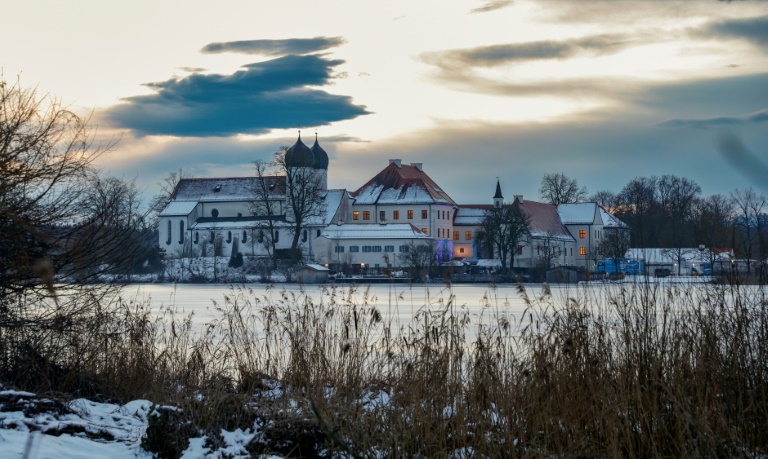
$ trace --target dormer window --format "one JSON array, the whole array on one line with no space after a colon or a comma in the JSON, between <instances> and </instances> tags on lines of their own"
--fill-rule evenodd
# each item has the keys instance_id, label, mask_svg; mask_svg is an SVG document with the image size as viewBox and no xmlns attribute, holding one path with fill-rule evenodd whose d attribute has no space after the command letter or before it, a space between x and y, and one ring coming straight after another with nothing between
<instances>
[{"instance_id":1,"label":"dormer window","mask_svg":"<svg viewBox=\"0 0 768 459\"><path fill-rule=\"evenodd\" d=\"M220 192L222 186L221 184L217 184L214 188L213 192Z\"/></svg>"}]
</instances>

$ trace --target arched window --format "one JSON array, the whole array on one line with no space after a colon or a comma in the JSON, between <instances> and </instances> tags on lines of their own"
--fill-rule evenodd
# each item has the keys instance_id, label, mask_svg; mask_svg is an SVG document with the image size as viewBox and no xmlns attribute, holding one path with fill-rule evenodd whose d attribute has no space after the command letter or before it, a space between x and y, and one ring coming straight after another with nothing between
<instances>
[{"instance_id":1,"label":"arched window","mask_svg":"<svg viewBox=\"0 0 768 459\"><path fill-rule=\"evenodd\" d=\"M263 230L259 230L258 237L258 242L263 244L264 236Z\"/></svg>"},{"instance_id":2,"label":"arched window","mask_svg":"<svg viewBox=\"0 0 768 459\"><path fill-rule=\"evenodd\" d=\"M242 242L245 243L247 242L247 232L248 231L244 230L242 236Z\"/></svg>"},{"instance_id":3,"label":"arched window","mask_svg":"<svg viewBox=\"0 0 768 459\"><path fill-rule=\"evenodd\" d=\"M166 244L169 245L171 244L172 238L172 222L169 220L168 219L167 226L167 235Z\"/></svg>"},{"instance_id":4,"label":"arched window","mask_svg":"<svg viewBox=\"0 0 768 459\"><path fill-rule=\"evenodd\" d=\"M199 232L197 231L196 230L194 240L194 244L198 244L199 242Z\"/></svg>"},{"instance_id":5,"label":"arched window","mask_svg":"<svg viewBox=\"0 0 768 459\"><path fill-rule=\"evenodd\" d=\"M307 229L303 230L302 238L302 242L306 242L307 240L307 230L305 230Z\"/></svg>"},{"instance_id":6,"label":"arched window","mask_svg":"<svg viewBox=\"0 0 768 459\"><path fill-rule=\"evenodd\" d=\"M232 232L230 231L228 231L227 241L226 241L228 244L232 242Z\"/></svg>"},{"instance_id":7,"label":"arched window","mask_svg":"<svg viewBox=\"0 0 768 459\"><path fill-rule=\"evenodd\" d=\"M179 244L184 244L185 235L184 230L184 222L185 221L181 220L179 222L179 233L180 231L179 240Z\"/></svg>"},{"instance_id":8,"label":"arched window","mask_svg":"<svg viewBox=\"0 0 768 459\"><path fill-rule=\"evenodd\" d=\"M215 238L215 234L214 231L210 231L209 242L210 244L214 243Z\"/></svg>"},{"instance_id":9,"label":"arched window","mask_svg":"<svg viewBox=\"0 0 768 459\"><path fill-rule=\"evenodd\" d=\"M274 239L274 243L277 243L279 240L279 230L275 230Z\"/></svg>"},{"instance_id":10,"label":"arched window","mask_svg":"<svg viewBox=\"0 0 768 459\"><path fill-rule=\"evenodd\" d=\"M320 237L321 233L321 231L322 230L318 229L316 234L318 235L315 237Z\"/></svg>"}]
</instances>

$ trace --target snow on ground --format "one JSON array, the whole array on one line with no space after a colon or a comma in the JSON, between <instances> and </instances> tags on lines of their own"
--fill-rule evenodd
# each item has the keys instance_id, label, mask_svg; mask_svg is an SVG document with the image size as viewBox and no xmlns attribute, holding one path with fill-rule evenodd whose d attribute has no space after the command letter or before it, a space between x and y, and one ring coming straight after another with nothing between
<instances>
[{"instance_id":1,"label":"snow on ground","mask_svg":"<svg viewBox=\"0 0 768 459\"><path fill-rule=\"evenodd\" d=\"M152 458L151 454L141 448L141 439L146 430L147 418L151 403L145 400L134 401L122 406L114 404L92 402L84 399L78 399L65 403L40 397L28 392L1 390L0 398L0 456L9 457L49 458L55 457L72 458Z\"/></svg>"}]
</instances>

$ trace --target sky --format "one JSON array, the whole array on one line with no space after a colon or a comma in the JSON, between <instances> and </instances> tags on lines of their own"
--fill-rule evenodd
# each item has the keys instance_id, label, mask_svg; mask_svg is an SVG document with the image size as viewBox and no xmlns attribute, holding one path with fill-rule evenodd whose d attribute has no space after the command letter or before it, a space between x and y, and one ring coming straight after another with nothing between
<instances>
[{"instance_id":1,"label":"sky","mask_svg":"<svg viewBox=\"0 0 768 459\"><path fill-rule=\"evenodd\" d=\"M687 177L700 184L705 196L751 185L768 191L768 105L768 1L483 0L399 0L169 1L31 0L3 5L4 24L0 31L2 76L56 97L89 120L98 142L118 141L97 165L107 174L135 180L149 197L158 191L157 183L174 170L198 177L250 176L254 160L268 160L279 147L295 143L299 129L306 144L314 141L315 132L330 158L329 187L355 190L386 166L390 157L424 164L424 170L459 203L490 203L498 176L505 198L536 199L543 174L563 172L593 193L602 190L617 192L634 177L669 174Z\"/></svg>"}]
</instances>

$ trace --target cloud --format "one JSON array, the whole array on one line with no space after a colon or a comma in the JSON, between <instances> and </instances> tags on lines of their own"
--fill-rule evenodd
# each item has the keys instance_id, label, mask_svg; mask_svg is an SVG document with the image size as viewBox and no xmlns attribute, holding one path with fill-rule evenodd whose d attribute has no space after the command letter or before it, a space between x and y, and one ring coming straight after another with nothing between
<instances>
[{"instance_id":1,"label":"cloud","mask_svg":"<svg viewBox=\"0 0 768 459\"><path fill-rule=\"evenodd\" d=\"M764 109L758 111L739 116L722 116L706 118L690 119L673 119L660 123L661 126L691 128L707 128L717 126L739 125L760 123L768 121L768 109Z\"/></svg>"},{"instance_id":2,"label":"cloud","mask_svg":"<svg viewBox=\"0 0 768 459\"><path fill-rule=\"evenodd\" d=\"M200 73L205 71L208 69L196 67L179 67L179 69L185 72L192 73Z\"/></svg>"},{"instance_id":3,"label":"cloud","mask_svg":"<svg viewBox=\"0 0 768 459\"><path fill-rule=\"evenodd\" d=\"M200 52L205 54L236 53L253 55L274 56L280 56L292 54L301 55L313 53L342 45L346 42L342 37L316 37L310 38L276 39L278 40L267 39L224 42L218 42L210 43L202 48Z\"/></svg>"},{"instance_id":4,"label":"cloud","mask_svg":"<svg viewBox=\"0 0 768 459\"><path fill-rule=\"evenodd\" d=\"M504 8L512 5L514 1L510 0L487 0L483 6L478 7L471 10L472 13L480 13L492 11Z\"/></svg>"},{"instance_id":5,"label":"cloud","mask_svg":"<svg viewBox=\"0 0 768 459\"><path fill-rule=\"evenodd\" d=\"M211 136L230 136L238 134L259 134L278 128L325 125L337 121L355 118L370 113L362 106L353 104L351 97L331 94L308 86L321 86L329 83L333 77L331 70L345 61L328 59L316 55L300 56L291 55L271 60L247 65L231 75L211 74L194 74L148 85L156 94L128 97L119 104L106 109L105 117L116 127L131 129L136 136L159 135L204 137Z\"/></svg>"},{"instance_id":6,"label":"cloud","mask_svg":"<svg viewBox=\"0 0 768 459\"><path fill-rule=\"evenodd\" d=\"M461 68L472 67L491 67L534 60L561 59L587 55L591 56L613 54L637 42L626 35L609 34L584 37L572 40L558 41L541 41L494 45L425 53L422 56L422 60L445 70L454 71Z\"/></svg>"},{"instance_id":7,"label":"cloud","mask_svg":"<svg viewBox=\"0 0 768 459\"><path fill-rule=\"evenodd\" d=\"M710 38L731 38L747 40L758 46L763 52L767 52L768 42L768 16L753 17L734 19L729 19L712 22L699 29L692 32L694 36Z\"/></svg>"}]
</instances>

